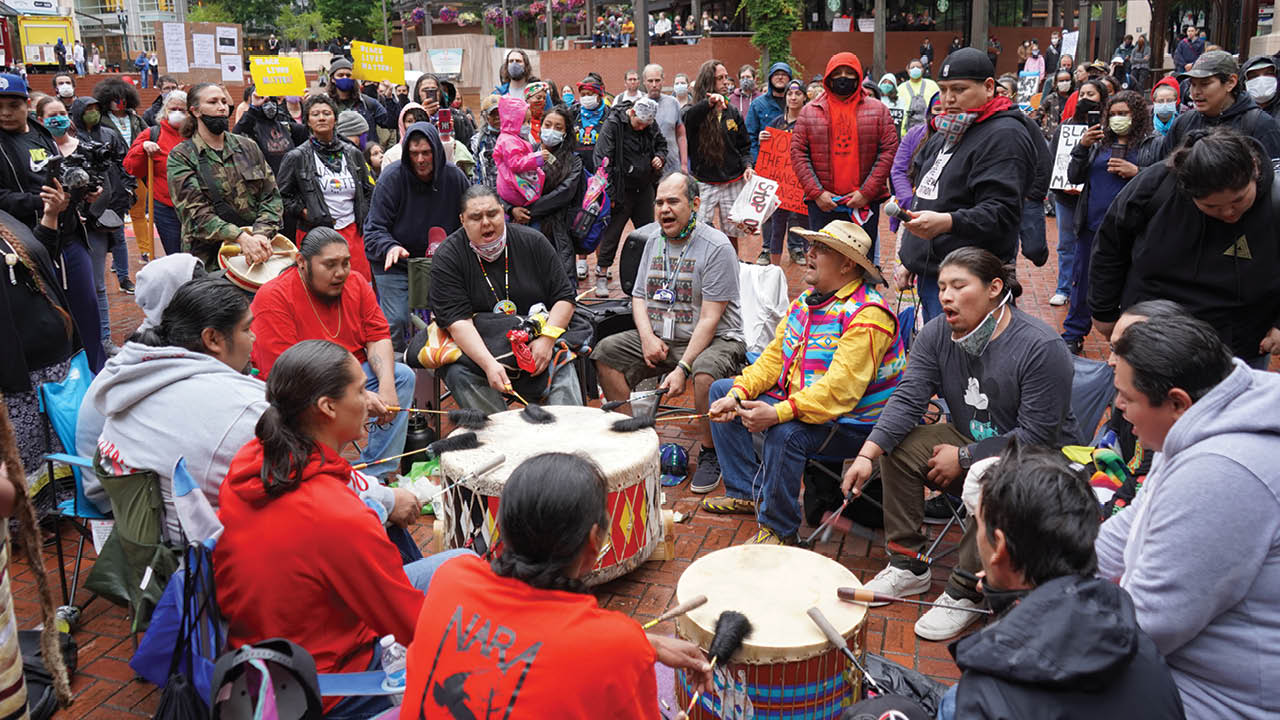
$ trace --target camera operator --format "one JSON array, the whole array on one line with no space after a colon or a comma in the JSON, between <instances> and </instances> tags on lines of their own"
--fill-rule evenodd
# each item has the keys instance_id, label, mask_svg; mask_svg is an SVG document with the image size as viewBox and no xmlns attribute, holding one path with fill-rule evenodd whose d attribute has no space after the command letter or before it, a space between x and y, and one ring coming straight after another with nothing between
<instances>
[{"instance_id":1,"label":"camera operator","mask_svg":"<svg viewBox=\"0 0 1280 720\"><path fill-rule=\"evenodd\" d=\"M148 123L136 112L141 103L138 91L134 86L118 78L109 78L98 83L93 89L92 94L97 101L102 114L101 123L119 133L127 150L137 136L148 131ZM149 262L154 252L154 234L146 218L146 200L148 191L144 177L134 181L133 193L134 201L128 212L134 232L142 265Z\"/></svg>"},{"instance_id":2,"label":"camera operator","mask_svg":"<svg viewBox=\"0 0 1280 720\"><path fill-rule=\"evenodd\" d=\"M45 197L63 196L61 182L49 177L50 163L62 156L51 132L28 113L28 87L20 76L0 73L0 177L0 208L33 230L45 212ZM95 330L99 324L98 302L94 292L93 273L85 235L74 209L69 207L60 212L58 227L60 260L66 277L61 278L73 319L82 337L97 337ZM92 371L97 372L105 363L107 355L99 343L87 342L85 350Z\"/></svg>"}]
</instances>

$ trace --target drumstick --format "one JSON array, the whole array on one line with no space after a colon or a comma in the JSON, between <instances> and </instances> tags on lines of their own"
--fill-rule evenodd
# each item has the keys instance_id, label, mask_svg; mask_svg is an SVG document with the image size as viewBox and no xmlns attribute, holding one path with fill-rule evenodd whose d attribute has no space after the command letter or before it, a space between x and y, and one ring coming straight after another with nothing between
<instances>
[{"instance_id":1,"label":"drumstick","mask_svg":"<svg viewBox=\"0 0 1280 720\"><path fill-rule=\"evenodd\" d=\"M810 618L819 628L833 646L848 658L861 673L871 688L878 694L884 694L884 692L860 662L850 648L842 634L838 632L818 607L810 607L807 613Z\"/></svg>"},{"instance_id":2,"label":"drumstick","mask_svg":"<svg viewBox=\"0 0 1280 720\"><path fill-rule=\"evenodd\" d=\"M707 596L703 595L699 595L670 609L656 618L642 625L642 629L649 629L660 623L678 616L683 615L705 604L708 600Z\"/></svg>"},{"instance_id":3,"label":"drumstick","mask_svg":"<svg viewBox=\"0 0 1280 720\"><path fill-rule=\"evenodd\" d=\"M837 518L840 517L853 498L852 493L846 495L841 505L833 512L828 514L821 523L805 541L806 544L811 544L818 535Z\"/></svg>"},{"instance_id":4,"label":"drumstick","mask_svg":"<svg viewBox=\"0 0 1280 720\"><path fill-rule=\"evenodd\" d=\"M490 417L481 410L466 408L443 410L412 408L404 408L399 406L389 405L386 409L393 412L402 412L443 415L447 415L450 421L455 425L469 429L480 429L486 426Z\"/></svg>"},{"instance_id":5,"label":"drumstick","mask_svg":"<svg viewBox=\"0 0 1280 720\"><path fill-rule=\"evenodd\" d=\"M724 610L717 619L714 634L709 646L708 653L711 657L710 668L713 672L717 664L727 665L732 657L741 647L744 640L752 631L751 623L746 616L739 612L731 610ZM686 715L691 716L693 709L697 704L701 695L701 689L694 693L685 712Z\"/></svg>"},{"instance_id":6,"label":"drumstick","mask_svg":"<svg viewBox=\"0 0 1280 720\"><path fill-rule=\"evenodd\" d=\"M219 254L227 257L239 255L243 252L241 248L238 244L227 244L220 248ZM297 251L291 250L276 250L271 253L271 256L277 256L292 255Z\"/></svg>"},{"instance_id":7,"label":"drumstick","mask_svg":"<svg viewBox=\"0 0 1280 720\"><path fill-rule=\"evenodd\" d=\"M602 404L601 409L605 411L611 411L617 408L639 400L647 399L651 397L660 396L668 392L669 388L659 388L654 390L637 393L626 400L610 401Z\"/></svg>"},{"instance_id":8,"label":"drumstick","mask_svg":"<svg viewBox=\"0 0 1280 720\"><path fill-rule=\"evenodd\" d=\"M362 470L374 465L412 455L425 452L437 457L446 452L476 448L481 446L473 431L453 435L436 441L422 448L378 459L373 461L361 463L351 466L355 470Z\"/></svg>"},{"instance_id":9,"label":"drumstick","mask_svg":"<svg viewBox=\"0 0 1280 720\"><path fill-rule=\"evenodd\" d=\"M505 389L506 392L514 396L519 402L527 407L531 404L521 396L511 385L507 385Z\"/></svg>"},{"instance_id":10,"label":"drumstick","mask_svg":"<svg viewBox=\"0 0 1280 720\"><path fill-rule=\"evenodd\" d=\"M617 420L611 424L611 429L616 432L634 432L653 427L657 421L668 421L689 420L709 417L710 413L692 415L660 417L634 417Z\"/></svg>"},{"instance_id":11,"label":"drumstick","mask_svg":"<svg viewBox=\"0 0 1280 720\"><path fill-rule=\"evenodd\" d=\"M846 602L869 603L877 602L896 603L908 603L917 605L961 610L979 614L992 615L992 610L981 608L970 608L925 601L903 598L876 592L865 588L841 587L837 590L838 597Z\"/></svg>"}]
</instances>

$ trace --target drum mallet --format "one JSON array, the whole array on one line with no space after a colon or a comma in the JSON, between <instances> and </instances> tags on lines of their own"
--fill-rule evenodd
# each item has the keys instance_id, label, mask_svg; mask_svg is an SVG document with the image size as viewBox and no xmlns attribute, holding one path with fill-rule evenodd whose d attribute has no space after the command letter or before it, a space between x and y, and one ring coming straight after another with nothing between
<instances>
[{"instance_id":1,"label":"drum mallet","mask_svg":"<svg viewBox=\"0 0 1280 720\"><path fill-rule=\"evenodd\" d=\"M427 414L446 415L451 423L459 427L470 429L481 429L485 427L490 417L481 410L466 408L443 410L416 408L406 408L392 405L387 407L388 411Z\"/></svg>"},{"instance_id":2,"label":"drum mallet","mask_svg":"<svg viewBox=\"0 0 1280 720\"><path fill-rule=\"evenodd\" d=\"M463 432L436 441L422 448L368 462L361 463L351 466L355 470L362 470L374 465L408 456L425 452L434 457L439 457L443 453L480 447L480 444L474 432Z\"/></svg>"},{"instance_id":3,"label":"drum mallet","mask_svg":"<svg viewBox=\"0 0 1280 720\"><path fill-rule=\"evenodd\" d=\"M830 526L836 519L841 517L843 512L853 499L852 493L846 495L841 505L833 512L827 513L823 521L804 542L806 545L811 546L817 536Z\"/></svg>"},{"instance_id":4,"label":"drum mallet","mask_svg":"<svg viewBox=\"0 0 1280 720\"><path fill-rule=\"evenodd\" d=\"M733 656L741 647L744 640L752 631L751 623L746 616L739 612L731 610L724 610L716 620L715 632L709 645L708 653L711 657L710 668L713 672L717 664L727 665ZM694 692L685 713L689 717L701 698L701 690Z\"/></svg>"},{"instance_id":5,"label":"drum mallet","mask_svg":"<svg viewBox=\"0 0 1280 720\"><path fill-rule=\"evenodd\" d=\"M992 615L992 611L984 608L970 608L925 601L902 598L869 590L865 588L841 587L836 590L840 600L853 603L905 603L933 607L942 607L953 610L960 610L978 614Z\"/></svg>"},{"instance_id":6,"label":"drum mallet","mask_svg":"<svg viewBox=\"0 0 1280 720\"><path fill-rule=\"evenodd\" d=\"M604 411L611 411L617 408L631 403L635 401L647 399L655 396L659 397L668 392L669 388L659 388L654 390L641 392L637 393L625 400L611 401L603 403L600 408Z\"/></svg>"},{"instance_id":7,"label":"drum mallet","mask_svg":"<svg viewBox=\"0 0 1280 720\"><path fill-rule=\"evenodd\" d=\"M884 694L883 690L860 662L849 647L845 638L835 628L825 616L819 608L815 606L807 610L807 614L819 628L833 646L848 658L861 673L871 688L878 694Z\"/></svg>"},{"instance_id":8,"label":"drum mallet","mask_svg":"<svg viewBox=\"0 0 1280 720\"><path fill-rule=\"evenodd\" d=\"M642 629L647 630L662 622L685 614L705 604L708 600L707 596L703 595L699 595L670 609L661 615L642 625Z\"/></svg>"}]
</instances>

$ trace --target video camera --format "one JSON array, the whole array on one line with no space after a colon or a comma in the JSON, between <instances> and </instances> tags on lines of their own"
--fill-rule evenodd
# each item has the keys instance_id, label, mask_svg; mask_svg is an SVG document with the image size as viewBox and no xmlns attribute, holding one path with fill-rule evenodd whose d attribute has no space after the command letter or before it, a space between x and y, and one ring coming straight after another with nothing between
<instances>
[{"instance_id":1,"label":"video camera","mask_svg":"<svg viewBox=\"0 0 1280 720\"><path fill-rule=\"evenodd\" d=\"M95 188L105 187L108 169L124 160L114 153L109 145L82 138L72 155L55 157L50 160L48 168L49 186L53 185L52 180L58 180L65 191L72 193L76 199L81 199Z\"/></svg>"}]
</instances>

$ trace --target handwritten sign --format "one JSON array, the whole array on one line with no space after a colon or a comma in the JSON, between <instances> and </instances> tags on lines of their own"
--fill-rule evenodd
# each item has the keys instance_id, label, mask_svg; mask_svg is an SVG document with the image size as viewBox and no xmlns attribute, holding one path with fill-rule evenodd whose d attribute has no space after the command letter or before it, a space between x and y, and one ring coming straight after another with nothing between
<instances>
[{"instance_id":1,"label":"handwritten sign","mask_svg":"<svg viewBox=\"0 0 1280 720\"><path fill-rule=\"evenodd\" d=\"M1067 170L1070 160L1071 151L1078 143L1088 129L1086 125L1080 124L1062 124L1059 129L1058 143L1051 178L1050 189L1057 190L1066 190L1078 192L1082 190L1083 185L1072 185L1067 179Z\"/></svg>"},{"instance_id":2,"label":"handwritten sign","mask_svg":"<svg viewBox=\"0 0 1280 720\"><path fill-rule=\"evenodd\" d=\"M255 93L264 97L301 96L306 94L307 86L301 59L296 57L270 55L272 56L250 56L250 73L256 88Z\"/></svg>"},{"instance_id":3,"label":"handwritten sign","mask_svg":"<svg viewBox=\"0 0 1280 720\"><path fill-rule=\"evenodd\" d=\"M404 49L356 41L351 44L353 64L353 74L357 79L365 81L387 81L393 84L405 83Z\"/></svg>"},{"instance_id":4,"label":"handwritten sign","mask_svg":"<svg viewBox=\"0 0 1280 720\"><path fill-rule=\"evenodd\" d=\"M782 209L801 214L808 215L804 199L803 189L792 167L790 149L792 138L792 132L769 128L770 137L761 143L755 169L756 173L778 183L778 195Z\"/></svg>"},{"instance_id":5,"label":"handwritten sign","mask_svg":"<svg viewBox=\"0 0 1280 720\"><path fill-rule=\"evenodd\" d=\"M894 106L890 106L888 109L891 117L896 127L901 131L902 125L906 118L906 112L904 109Z\"/></svg>"},{"instance_id":6,"label":"handwritten sign","mask_svg":"<svg viewBox=\"0 0 1280 720\"><path fill-rule=\"evenodd\" d=\"M1025 104L1030 104L1032 96L1038 92L1040 81L1040 74L1036 72L1021 71L1019 75L1017 87L1017 100L1020 105Z\"/></svg>"}]
</instances>

